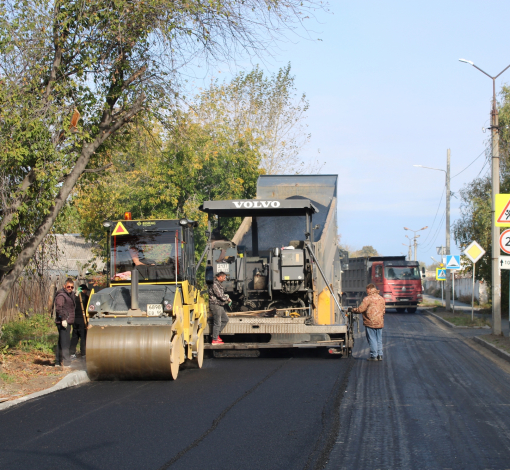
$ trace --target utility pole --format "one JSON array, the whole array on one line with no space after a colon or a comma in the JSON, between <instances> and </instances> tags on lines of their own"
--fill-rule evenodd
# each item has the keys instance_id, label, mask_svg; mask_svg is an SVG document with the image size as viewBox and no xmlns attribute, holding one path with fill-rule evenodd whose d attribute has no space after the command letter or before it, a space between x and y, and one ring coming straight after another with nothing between
<instances>
[{"instance_id":1,"label":"utility pole","mask_svg":"<svg viewBox=\"0 0 510 470\"><path fill-rule=\"evenodd\" d=\"M447 159L446 182L446 223L445 221L446 229L446 254L450 256L450 199L451 195L450 186L450 164L451 154L450 149L447 149ZM446 294L445 298L446 304L446 310L449 311L450 309L451 293L451 274L447 269L446 284Z\"/></svg>"},{"instance_id":2,"label":"utility pole","mask_svg":"<svg viewBox=\"0 0 510 470\"><path fill-rule=\"evenodd\" d=\"M500 231L499 227L495 225L495 208L496 194L499 194L500 188L500 181L499 174L500 170L499 151L499 126L498 111L496 105L495 80L493 78L493 101L491 115L492 153L492 204L491 213L492 235L492 317L493 335L502 335L501 318L501 274L499 261L500 253L499 241L500 235Z\"/></svg>"},{"instance_id":3,"label":"utility pole","mask_svg":"<svg viewBox=\"0 0 510 470\"><path fill-rule=\"evenodd\" d=\"M500 168L499 155L499 143L498 112L496 102L495 80L510 67L508 66L495 76L490 75L477 66L471 61L463 59L459 59L460 61L471 65L493 80L493 94L491 114L492 160L492 200L491 217L492 239L492 333L498 335L502 335L501 322L501 275L499 262L500 252L499 244L500 230L495 224L495 206L496 194L499 194L500 186L500 177L499 172Z\"/></svg>"},{"instance_id":4,"label":"utility pole","mask_svg":"<svg viewBox=\"0 0 510 470\"><path fill-rule=\"evenodd\" d=\"M424 230L428 228L428 226L426 226L418 230L413 230L406 227L403 229L413 232L414 238L414 261L417 261L417 239L421 236L416 234L418 232L422 230ZM410 241L409 250L409 260L411 260L411 238L406 235L407 239L408 237Z\"/></svg>"}]
</instances>

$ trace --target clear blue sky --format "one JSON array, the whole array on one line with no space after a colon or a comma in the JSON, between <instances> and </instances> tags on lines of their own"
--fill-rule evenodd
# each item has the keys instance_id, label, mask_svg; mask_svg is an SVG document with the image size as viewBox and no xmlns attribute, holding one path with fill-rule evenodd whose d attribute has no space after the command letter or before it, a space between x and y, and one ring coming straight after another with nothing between
<instances>
[{"instance_id":1,"label":"clear blue sky","mask_svg":"<svg viewBox=\"0 0 510 470\"><path fill-rule=\"evenodd\" d=\"M445 225L439 223L445 207L443 198L436 220L432 226L444 185L443 172L414 168L413 163L446 169L446 151L451 148L453 176L481 154L488 143L489 133L482 133L482 127L488 127L492 86L491 80L469 65L458 62L459 57L469 59L494 76L510 63L508 48L508 23L510 4L506 1L366 1L330 1L331 14L322 13L317 17L320 23L310 24L322 41L302 40L281 44L276 57L264 66L271 73L290 61L299 91L306 93L310 103L308 123L312 139L302 156L315 155L318 148L322 158L327 163L322 172L339 174L339 227L343 243L359 248L364 245L371 245L384 255L407 253L404 225L416 230L428 224L420 239L418 258L429 264L431 254L437 258L435 247L445 243ZM454 193L480 173L485 163L483 155L467 170L451 180ZM459 214L459 200L452 197L452 225ZM497 86L510 81L510 69L497 81ZM452 253L459 252L452 238Z\"/></svg>"}]
</instances>

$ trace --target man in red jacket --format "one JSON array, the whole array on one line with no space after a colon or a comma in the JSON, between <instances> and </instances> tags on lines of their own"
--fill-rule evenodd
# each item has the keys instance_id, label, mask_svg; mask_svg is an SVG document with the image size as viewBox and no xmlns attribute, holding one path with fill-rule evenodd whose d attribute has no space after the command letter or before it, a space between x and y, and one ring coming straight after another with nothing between
<instances>
[{"instance_id":1,"label":"man in red jacket","mask_svg":"<svg viewBox=\"0 0 510 470\"><path fill-rule=\"evenodd\" d=\"M367 294L362 303L359 307L352 310L354 313L363 313L363 323L365 327L367 340L369 344L370 352L370 357L366 360L373 361L383 361L382 338L382 330L384 326L385 304L384 298L380 296L374 284L370 284L366 286Z\"/></svg>"},{"instance_id":2,"label":"man in red jacket","mask_svg":"<svg viewBox=\"0 0 510 470\"><path fill-rule=\"evenodd\" d=\"M76 303L76 297L73 292L74 288L74 282L72 278L67 278L63 288L57 292L55 299L55 313L56 311L55 322L58 330L59 336L56 352L56 366L62 365L65 368L70 366L70 338L71 326L74 322Z\"/></svg>"}]
</instances>

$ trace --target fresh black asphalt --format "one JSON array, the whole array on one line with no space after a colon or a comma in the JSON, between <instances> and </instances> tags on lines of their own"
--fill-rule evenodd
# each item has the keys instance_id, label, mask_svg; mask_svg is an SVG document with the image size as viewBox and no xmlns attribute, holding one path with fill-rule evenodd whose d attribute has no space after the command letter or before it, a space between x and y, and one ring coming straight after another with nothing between
<instances>
[{"instance_id":1,"label":"fresh black asphalt","mask_svg":"<svg viewBox=\"0 0 510 470\"><path fill-rule=\"evenodd\" d=\"M385 361L376 363L366 362L367 349L364 337L358 338L353 359L323 358L308 350L257 358L227 358L206 360L203 370L184 369L176 382L96 382L59 392L0 412L0 469L224 469L327 469L448 468L457 469L510 468L510 377L505 368L469 345L471 341L437 325L426 316L418 314L387 314L385 333Z\"/></svg>"}]
</instances>

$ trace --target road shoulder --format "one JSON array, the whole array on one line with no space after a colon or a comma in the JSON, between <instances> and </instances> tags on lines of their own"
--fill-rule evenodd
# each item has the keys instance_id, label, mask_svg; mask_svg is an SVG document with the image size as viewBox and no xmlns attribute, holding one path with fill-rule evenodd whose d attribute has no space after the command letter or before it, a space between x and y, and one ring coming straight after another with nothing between
<instances>
[{"instance_id":1,"label":"road shoulder","mask_svg":"<svg viewBox=\"0 0 510 470\"><path fill-rule=\"evenodd\" d=\"M52 387L21 397L17 399L8 401L0 404L0 412L6 409L19 404L54 392L89 382L90 380L85 370L79 370L70 373Z\"/></svg>"}]
</instances>

